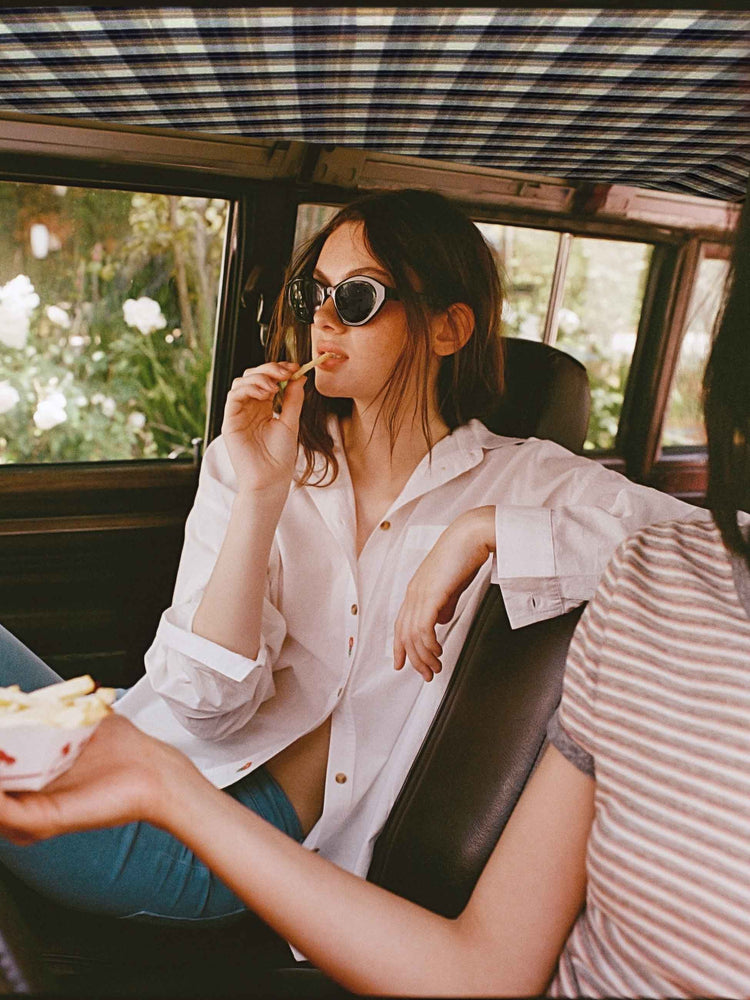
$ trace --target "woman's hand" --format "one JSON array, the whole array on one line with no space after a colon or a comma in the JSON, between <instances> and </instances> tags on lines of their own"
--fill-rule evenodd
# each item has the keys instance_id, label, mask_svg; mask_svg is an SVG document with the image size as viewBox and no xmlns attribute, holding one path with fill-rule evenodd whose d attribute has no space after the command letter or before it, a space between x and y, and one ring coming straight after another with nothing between
<instances>
[{"instance_id":1,"label":"woman's hand","mask_svg":"<svg viewBox=\"0 0 750 1000\"><path fill-rule=\"evenodd\" d=\"M72 768L39 792L0 793L0 836L21 845L67 832L118 825L137 820L144 820L166 827L173 804L178 808L180 789L198 773L184 756L172 748L144 734L123 717L114 713L101 723Z\"/></svg>"},{"instance_id":2,"label":"woman's hand","mask_svg":"<svg viewBox=\"0 0 750 1000\"><path fill-rule=\"evenodd\" d=\"M300 366L295 362L272 362L245 371L241 377L234 380L226 401L222 433L237 478L240 491L265 491L278 488L286 494L294 470L297 454L299 420L304 398L305 377L288 383L284 391L281 413L275 418L273 404L281 381L287 380Z\"/></svg>"},{"instance_id":3,"label":"woman's hand","mask_svg":"<svg viewBox=\"0 0 750 1000\"><path fill-rule=\"evenodd\" d=\"M402 669L407 658L414 669L429 682L442 668L440 659L442 648L436 637L435 625L448 623L453 616L459 598L495 547L494 506L486 506L467 511L446 528L417 570L407 587L404 600L397 617L394 629L394 665L396 670Z\"/></svg>"}]
</instances>

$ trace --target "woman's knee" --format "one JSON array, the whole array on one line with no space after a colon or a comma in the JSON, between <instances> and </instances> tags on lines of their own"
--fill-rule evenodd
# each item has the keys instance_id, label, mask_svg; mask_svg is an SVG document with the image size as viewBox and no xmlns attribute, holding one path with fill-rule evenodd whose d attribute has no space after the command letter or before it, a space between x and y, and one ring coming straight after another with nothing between
<instances>
[{"instance_id":1,"label":"woman's knee","mask_svg":"<svg viewBox=\"0 0 750 1000\"><path fill-rule=\"evenodd\" d=\"M0 625L0 686L9 686L17 683L22 690L30 691L63 680L60 676L7 629Z\"/></svg>"}]
</instances>

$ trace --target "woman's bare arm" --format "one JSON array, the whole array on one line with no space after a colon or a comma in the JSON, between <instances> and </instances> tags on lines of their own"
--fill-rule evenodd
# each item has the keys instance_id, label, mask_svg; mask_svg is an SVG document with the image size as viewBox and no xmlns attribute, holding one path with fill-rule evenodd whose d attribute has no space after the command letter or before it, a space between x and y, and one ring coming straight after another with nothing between
<instances>
[{"instance_id":1,"label":"woman's bare arm","mask_svg":"<svg viewBox=\"0 0 750 1000\"><path fill-rule=\"evenodd\" d=\"M210 804L193 793L180 797L186 807L174 815L173 833L185 842L265 920L327 974L355 992L386 995L536 995L543 992L554 971L560 951L585 898L585 853L593 812L593 783L553 748L549 748L524 793L464 912L455 920L446 919L352 875L298 845L213 788Z\"/></svg>"},{"instance_id":2,"label":"woman's bare arm","mask_svg":"<svg viewBox=\"0 0 750 1000\"><path fill-rule=\"evenodd\" d=\"M215 565L192 623L192 631L253 660L259 653L266 572L275 531L286 499L296 460L299 418L304 396L304 378L291 382L287 389L279 418L274 417L273 402L279 383L297 368L296 364L268 363L236 379L227 398L222 433L237 479L238 491L234 501L226 534Z\"/></svg>"},{"instance_id":3,"label":"woman's bare arm","mask_svg":"<svg viewBox=\"0 0 750 1000\"><path fill-rule=\"evenodd\" d=\"M443 918L350 874L305 849L206 781L188 760L171 747L147 737L120 716L105 720L75 766L46 792L0 796L0 834L18 842L143 818L170 831L195 851L257 913L329 975L356 992L403 995L530 995L542 993L554 970L557 958L584 899L586 846L593 815L594 782L569 763L554 747L549 747L522 796L464 912L455 920Z\"/></svg>"}]
</instances>

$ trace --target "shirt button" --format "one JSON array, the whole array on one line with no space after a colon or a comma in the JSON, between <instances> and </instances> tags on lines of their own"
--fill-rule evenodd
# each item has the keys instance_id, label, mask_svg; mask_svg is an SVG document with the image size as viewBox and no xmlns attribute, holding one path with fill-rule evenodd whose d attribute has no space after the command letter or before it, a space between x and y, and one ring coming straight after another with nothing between
<instances>
[{"instance_id":1,"label":"shirt button","mask_svg":"<svg viewBox=\"0 0 750 1000\"><path fill-rule=\"evenodd\" d=\"M340 772L335 775L335 781L340 784L344 784L347 780L346 774Z\"/></svg>"},{"instance_id":2,"label":"shirt button","mask_svg":"<svg viewBox=\"0 0 750 1000\"><path fill-rule=\"evenodd\" d=\"M352 615L357 615L358 613L358 608L357 604L352 604L350 610Z\"/></svg>"},{"instance_id":3,"label":"shirt button","mask_svg":"<svg viewBox=\"0 0 750 1000\"><path fill-rule=\"evenodd\" d=\"M381 530L387 530L391 527L391 523L387 520L382 522L379 526Z\"/></svg>"}]
</instances>

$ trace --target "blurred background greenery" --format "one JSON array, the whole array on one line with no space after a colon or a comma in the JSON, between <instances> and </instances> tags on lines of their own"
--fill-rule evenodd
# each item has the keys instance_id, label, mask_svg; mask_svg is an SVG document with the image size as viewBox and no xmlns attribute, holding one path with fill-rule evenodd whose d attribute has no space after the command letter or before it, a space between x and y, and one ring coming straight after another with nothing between
<instances>
[{"instance_id":1,"label":"blurred background greenery","mask_svg":"<svg viewBox=\"0 0 750 1000\"><path fill-rule=\"evenodd\" d=\"M217 298L223 253L228 202L216 199L6 182L0 184L0 462L57 462L179 457L192 452L191 440L204 434Z\"/></svg>"},{"instance_id":2,"label":"blurred background greenery","mask_svg":"<svg viewBox=\"0 0 750 1000\"><path fill-rule=\"evenodd\" d=\"M0 464L182 457L191 454L193 439L204 437L228 203L219 199L0 181ZM573 236L529 227L477 223L505 276L507 295L503 316L505 334L539 340L552 317L552 342L579 359L588 369L593 406L585 448L608 451L614 447L653 246L637 242ZM700 400L700 385L727 261L702 259L668 408L662 443L666 446L696 446L704 442ZM327 222L337 209L329 205L305 204L298 209L297 244ZM565 251L564 281L556 310L549 307L556 258Z\"/></svg>"}]
</instances>

